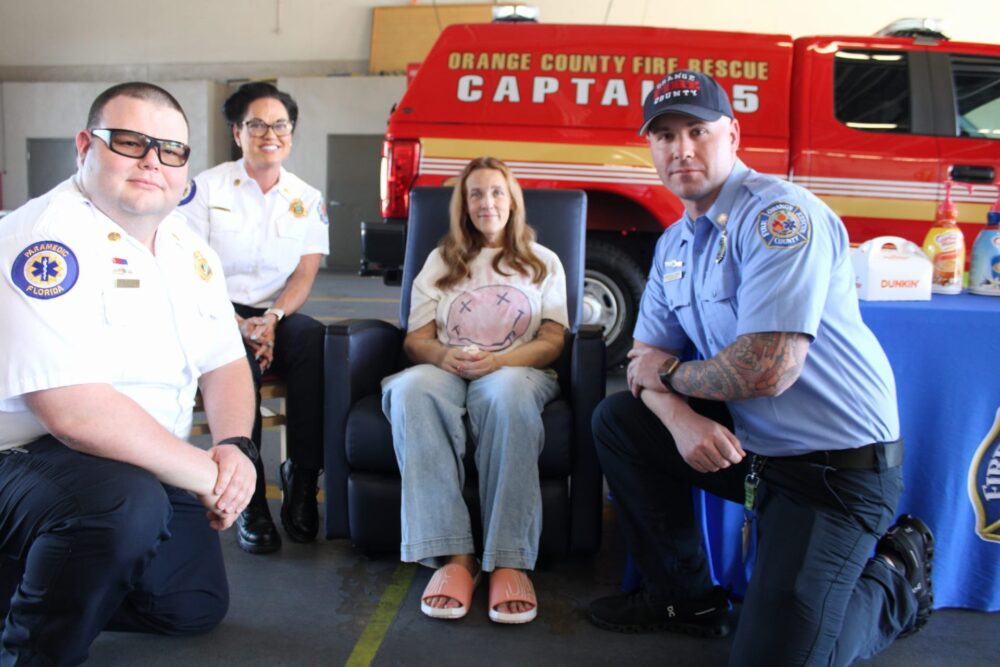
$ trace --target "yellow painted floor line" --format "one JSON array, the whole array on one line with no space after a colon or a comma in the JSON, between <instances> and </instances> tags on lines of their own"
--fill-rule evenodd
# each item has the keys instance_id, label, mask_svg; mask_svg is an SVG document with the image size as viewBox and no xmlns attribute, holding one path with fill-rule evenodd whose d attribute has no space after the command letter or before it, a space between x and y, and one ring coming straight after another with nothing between
<instances>
[{"instance_id":1,"label":"yellow painted floor line","mask_svg":"<svg viewBox=\"0 0 1000 667\"><path fill-rule=\"evenodd\" d=\"M266 486L266 498L269 500L282 500L282 492L280 486L274 483L268 483ZM324 491L321 489L318 494L317 500L321 505L324 501L325 497Z\"/></svg>"},{"instance_id":2,"label":"yellow painted floor line","mask_svg":"<svg viewBox=\"0 0 1000 667\"><path fill-rule=\"evenodd\" d=\"M339 316L312 316L318 321L325 324L330 324L352 318L350 318ZM390 324L397 325L398 323L398 318L380 318L384 321ZM353 318L356 319L380 319L378 318Z\"/></svg>"},{"instance_id":3,"label":"yellow painted floor line","mask_svg":"<svg viewBox=\"0 0 1000 667\"><path fill-rule=\"evenodd\" d=\"M363 303L376 303L397 304L401 301L399 298L377 297L353 297L326 295L312 295L308 298L308 302L340 302Z\"/></svg>"},{"instance_id":4,"label":"yellow painted floor line","mask_svg":"<svg viewBox=\"0 0 1000 667\"><path fill-rule=\"evenodd\" d=\"M384 638L408 591L416 571L416 563L399 563L376 608L366 627L361 634L345 664L348 667L368 667L372 662Z\"/></svg>"}]
</instances>

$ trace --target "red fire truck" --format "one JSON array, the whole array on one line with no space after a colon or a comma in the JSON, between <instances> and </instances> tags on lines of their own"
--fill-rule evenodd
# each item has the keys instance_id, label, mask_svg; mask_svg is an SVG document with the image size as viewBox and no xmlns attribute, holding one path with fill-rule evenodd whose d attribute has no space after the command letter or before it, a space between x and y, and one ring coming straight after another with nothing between
<instances>
[{"instance_id":1,"label":"red fire truck","mask_svg":"<svg viewBox=\"0 0 1000 667\"><path fill-rule=\"evenodd\" d=\"M609 348L609 364L623 361L655 240L681 213L681 204L658 181L644 138L638 136L643 98L658 80L675 69L696 69L714 76L729 93L742 130L741 158L755 169L800 183L826 201L844 219L853 242L888 233L921 242L943 197L945 179L975 184L971 190L956 188L959 219L970 245L996 196L997 171L1000 166L1000 45L951 42L938 33L922 29L873 37L816 37L612 26L520 24L479 24L447 27L425 59L390 117L382 153L382 222L364 223L362 273L383 273L388 283L397 278L402 259L409 192L415 186L448 184L470 158L489 154L507 161L524 187L579 188L588 192L588 222L585 321L602 325Z\"/></svg>"}]
</instances>

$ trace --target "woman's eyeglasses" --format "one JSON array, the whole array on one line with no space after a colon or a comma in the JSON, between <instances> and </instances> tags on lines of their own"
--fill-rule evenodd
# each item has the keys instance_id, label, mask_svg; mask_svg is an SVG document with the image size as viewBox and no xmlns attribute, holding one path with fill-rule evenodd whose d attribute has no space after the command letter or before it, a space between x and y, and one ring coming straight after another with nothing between
<instances>
[{"instance_id":1,"label":"woman's eyeglasses","mask_svg":"<svg viewBox=\"0 0 1000 667\"><path fill-rule=\"evenodd\" d=\"M253 119L242 122L242 124L248 131L251 136L259 138L266 136L268 130L272 130L277 137L287 136L292 133L294 125L291 121L285 120L279 120L272 124L265 123L264 121L257 119Z\"/></svg>"}]
</instances>

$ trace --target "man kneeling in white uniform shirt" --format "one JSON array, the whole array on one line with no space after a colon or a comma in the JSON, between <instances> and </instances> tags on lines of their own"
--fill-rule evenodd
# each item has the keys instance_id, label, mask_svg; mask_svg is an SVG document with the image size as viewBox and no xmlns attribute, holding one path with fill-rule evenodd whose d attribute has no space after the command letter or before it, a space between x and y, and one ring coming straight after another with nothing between
<instances>
[{"instance_id":1,"label":"man kneeling in white uniform shirt","mask_svg":"<svg viewBox=\"0 0 1000 667\"><path fill-rule=\"evenodd\" d=\"M222 621L228 606L228 588L217 532L229 527L248 502L255 486L255 446L249 438L255 405L250 372L216 255L173 211L187 183L188 123L180 106L168 92L147 83L126 83L108 89L93 102L86 127L76 135L79 169L74 177L10 214L0 225L0 259L5 273L0 285L0 409L0 665L43 664L73 665L85 661L93 639L104 629L182 635L207 631ZM215 445L206 451L189 444L194 396L200 386Z\"/></svg>"}]
</instances>

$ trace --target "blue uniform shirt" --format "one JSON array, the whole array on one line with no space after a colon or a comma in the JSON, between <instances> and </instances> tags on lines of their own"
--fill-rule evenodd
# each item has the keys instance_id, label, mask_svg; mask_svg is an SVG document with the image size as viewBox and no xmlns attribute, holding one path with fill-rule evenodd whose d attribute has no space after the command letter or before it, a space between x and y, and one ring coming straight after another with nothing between
<instances>
[{"instance_id":1,"label":"blue uniform shirt","mask_svg":"<svg viewBox=\"0 0 1000 667\"><path fill-rule=\"evenodd\" d=\"M786 456L817 450L847 449L899 438L899 428L894 379L887 359L877 340L861 319L846 231L840 219L820 200L796 185L752 171L738 160L709 213L694 220L686 213L659 238L634 334L636 340L660 348L683 352L692 345L703 359L712 358L741 335L766 332L799 332L813 339L799 380L779 396L727 402L743 447L761 455Z\"/></svg>"}]
</instances>

